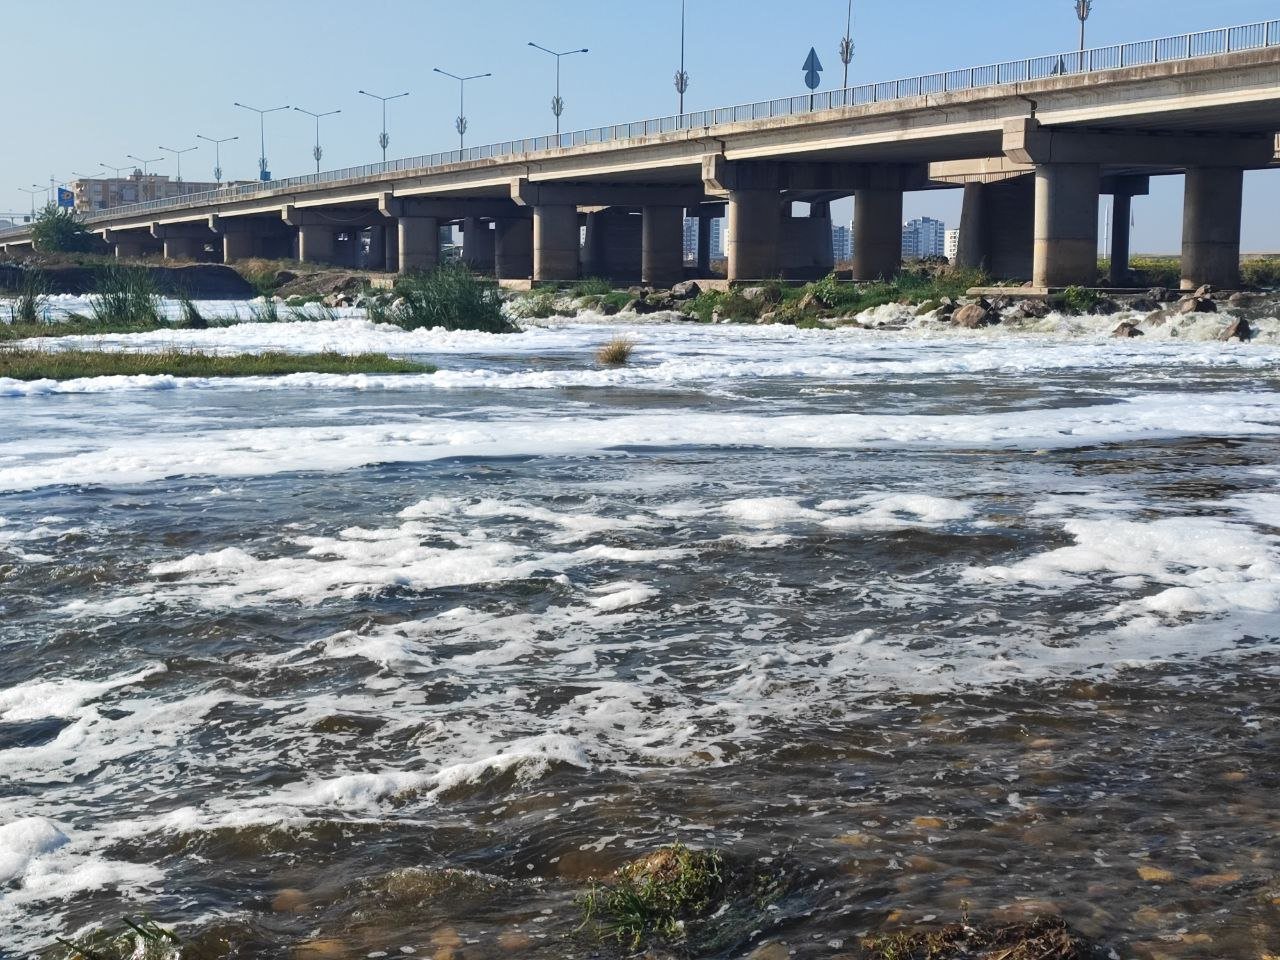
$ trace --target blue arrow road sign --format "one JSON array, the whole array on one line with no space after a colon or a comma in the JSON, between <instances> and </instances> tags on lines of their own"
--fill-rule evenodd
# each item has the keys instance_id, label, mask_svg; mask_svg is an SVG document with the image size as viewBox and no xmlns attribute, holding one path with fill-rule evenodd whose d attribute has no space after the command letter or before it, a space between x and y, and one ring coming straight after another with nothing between
<instances>
[{"instance_id":1,"label":"blue arrow road sign","mask_svg":"<svg viewBox=\"0 0 1280 960\"><path fill-rule=\"evenodd\" d=\"M815 49L811 48L803 68L805 72L805 82L809 89L816 90L819 86L821 82L820 74L824 69L819 59Z\"/></svg>"}]
</instances>

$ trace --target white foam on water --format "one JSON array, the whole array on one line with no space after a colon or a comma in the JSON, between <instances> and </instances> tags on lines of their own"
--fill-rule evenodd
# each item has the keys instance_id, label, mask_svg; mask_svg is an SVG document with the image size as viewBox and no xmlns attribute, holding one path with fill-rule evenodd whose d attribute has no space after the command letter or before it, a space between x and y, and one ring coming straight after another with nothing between
<instances>
[{"instance_id":1,"label":"white foam on water","mask_svg":"<svg viewBox=\"0 0 1280 960\"><path fill-rule=\"evenodd\" d=\"M25 875L32 862L43 855L50 853L69 842L67 836L53 823L41 817L32 817L0 825L0 885L6 884Z\"/></svg>"},{"instance_id":2,"label":"white foam on water","mask_svg":"<svg viewBox=\"0 0 1280 960\"><path fill-rule=\"evenodd\" d=\"M35 440L0 464L0 490L26 490L55 485L92 483L133 484L184 476L260 476L293 471L342 471L384 462L416 463L455 457L561 456L603 454L629 447L735 447L773 449L848 450L875 447L966 449L1054 449L1185 437L1268 436L1280 434L1280 394L1220 393L1149 393L1095 406L974 414L875 414L841 413L776 415L741 413L625 414L603 417L534 417L514 411L503 419L467 421L425 417L416 422L317 427L199 430L181 434L153 433L114 443L109 437L89 452L68 451L64 439L43 447Z\"/></svg>"},{"instance_id":3,"label":"white foam on water","mask_svg":"<svg viewBox=\"0 0 1280 960\"><path fill-rule=\"evenodd\" d=\"M162 664L154 664L135 672L99 681L67 678L31 681L0 689L0 721L11 722L49 718L67 718L77 716L85 704L99 699L110 692L135 685L166 670Z\"/></svg>"}]
</instances>

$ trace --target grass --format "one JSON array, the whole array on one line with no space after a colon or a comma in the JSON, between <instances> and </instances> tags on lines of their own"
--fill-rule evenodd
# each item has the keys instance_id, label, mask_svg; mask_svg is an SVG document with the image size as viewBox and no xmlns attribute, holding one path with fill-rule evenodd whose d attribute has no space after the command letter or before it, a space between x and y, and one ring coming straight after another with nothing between
<instances>
[{"instance_id":1,"label":"grass","mask_svg":"<svg viewBox=\"0 0 1280 960\"><path fill-rule=\"evenodd\" d=\"M616 336L596 352L596 360L600 365L617 367L626 365L629 361L635 348L634 342L625 336Z\"/></svg>"},{"instance_id":2,"label":"grass","mask_svg":"<svg viewBox=\"0 0 1280 960\"><path fill-rule=\"evenodd\" d=\"M127 929L120 933L102 933L93 938L93 943L76 942L56 936L55 941L70 951L65 955L70 960L170 960L186 953L182 939L175 933L146 918L131 918L126 916L122 919ZM201 953L191 953L190 956L203 960Z\"/></svg>"},{"instance_id":3,"label":"grass","mask_svg":"<svg viewBox=\"0 0 1280 960\"><path fill-rule=\"evenodd\" d=\"M154 326L161 324L159 296L150 274L145 268L116 265L108 265L97 270L96 293L92 301L91 316L96 324L108 326L115 325Z\"/></svg>"},{"instance_id":4,"label":"grass","mask_svg":"<svg viewBox=\"0 0 1280 960\"><path fill-rule=\"evenodd\" d=\"M168 322L158 319L153 322L138 323L128 320L103 322L83 315L75 314L59 321L42 320L34 323L0 323L0 342L50 337L149 332L154 330L172 328Z\"/></svg>"},{"instance_id":5,"label":"grass","mask_svg":"<svg viewBox=\"0 0 1280 960\"><path fill-rule=\"evenodd\" d=\"M615 291L613 285L606 279L594 277L581 280L572 287L570 293L573 298L596 297L604 297Z\"/></svg>"},{"instance_id":6,"label":"grass","mask_svg":"<svg viewBox=\"0 0 1280 960\"><path fill-rule=\"evenodd\" d=\"M273 297L268 296L260 303L251 303L249 311L249 322L256 323L278 323L280 319L279 304Z\"/></svg>"},{"instance_id":7,"label":"grass","mask_svg":"<svg viewBox=\"0 0 1280 960\"><path fill-rule=\"evenodd\" d=\"M378 306L370 310L370 318L376 322L395 324L409 330L422 329L469 330L494 333L518 332L519 328L503 314L501 294L495 283L478 279L464 266L456 263L441 266L430 272L406 275L396 281L395 290L398 302L388 306Z\"/></svg>"},{"instance_id":8,"label":"grass","mask_svg":"<svg viewBox=\"0 0 1280 960\"><path fill-rule=\"evenodd\" d=\"M675 943L686 939L686 922L711 914L726 884L725 866L720 853L695 851L677 843L624 866L614 876L612 885L594 887L583 897L584 925L596 923L601 934L632 950L651 938Z\"/></svg>"},{"instance_id":9,"label":"grass","mask_svg":"<svg viewBox=\"0 0 1280 960\"><path fill-rule=\"evenodd\" d=\"M3 348L0 352L0 377L26 381L49 379L58 380L103 376L167 375L179 377L224 377L277 376L298 373L375 374L406 374L435 372L431 366L378 354L345 355L331 352L311 354L270 353L228 356L173 350L144 353L131 353L82 350L50 350Z\"/></svg>"},{"instance_id":10,"label":"grass","mask_svg":"<svg viewBox=\"0 0 1280 960\"><path fill-rule=\"evenodd\" d=\"M42 321L49 288L47 276L38 270L23 270L16 300L10 307L10 322L16 324L36 324Z\"/></svg>"},{"instance_id":11,"label":"grass","mask_svg":"<svg viewBox=\"0 0 1280 960\"><path fill-rule=\"evenodd\" d=\"M1079 315L1092 313L1102 300L1102 296L1098 291L1077 286L1072 286L1064 290L1059 299L1060 304L1067 313Z\"/></svg>"}]
</instances>

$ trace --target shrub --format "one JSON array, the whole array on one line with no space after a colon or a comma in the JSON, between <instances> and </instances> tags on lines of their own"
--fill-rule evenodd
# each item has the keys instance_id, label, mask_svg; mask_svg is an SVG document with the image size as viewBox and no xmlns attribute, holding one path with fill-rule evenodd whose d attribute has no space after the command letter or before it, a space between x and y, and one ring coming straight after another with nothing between
<instances>
[{"instance_id":1,"label":"shrub","mask_svg":"<svg viewBox=\"0 0 1280 960\"><path fill-rule=\"evenodd\" d=\"M496 284L479 280L465 267L459 264L450 264L439 267L430 273L409 275L397 282L396 291L402 303L386 312L387 320L406 329L441 328L448 330L471 330L494 333L514 332L519 328L503 314L501 296Z\"/></svg>"},{"instance_id":2,"label":"shrub","mask_svg":"<svg viewBox=\"0 0 1280 960\"><path fill-rule=\"evenodd\" d=\"M1247 285L1263 288L1273 288L1280 287L1280 258L1258 258L1244 261L1241 268L1242 281Z\"/></svg>"},{"instance_id":3,"label":"shrub","mask_svg":"<svg viewBox=\"0 0 1280 960\"><path fill-rule=\"evenodd\" d=\"M180 309L181 313L180 326L186 329L200 330L207 329L209 323L200 313L194 301L187 295L183 293L180 297Z\"/></svg>"},{"instance_id":4,"label":"shrub","mask_svg":"<svg viewBox=\"0 0 1280 960\"><path fill-rule=\"evenodd\" d=\"M711 323L716 310L723 298L723 293L713 290L708 290L700 293L685 305L685 311L703 323Z\"/></svg>"},{"instance_id":5,"label":"shrub","mask_svg":"<svg viewBox=\"0 0 1280 960\"><path fill-rule=\"evenodd\" d=\"M97 274L97 293L93 300L91 311L93 321L99 324L131 326L155 326L161 322L158 297L155 285L150 274L145 268L124 266L113 264L100 269Z\"/></svg>"},{"instance_id":6,"label":"shrub","mask_svg":"<svg viewBox=\"0 0 1280 960\"><path fill-rule=\"evenodd\" d=\"M280 319L279 304L273 297L264 297L261 303L250 303L250 322L254 323L271 324L278 323Z\"/></svg>"},{"instance_id":7,"label":"shrub","mask_svg":"<svg viewBox=\"0 0 1280 960\"><path fill-rule=\"evenodd\" d=\"M608 343L599 349L596 354L596 361L603 366L622 366L628 363L634 350L635 343L625 336L616 336Z\"/></svg>"},{"instance_id":8,"label":"shrub","mask_svg":"<svg viewBox=\"0 0 1280 960\"><path fill-rule=\"evenodd\" d=\"M1092 312L1102 300L1101 294L1094 290L1071 285L1061 294L1059 301L1062 307L1066 312L1074 314L1087 314Z\"/></svg>"},{"instance_id":9,"label":"shrub","mask_svg":"<svg viewBox=\"0 0 1280 960\"><path fill-rule=\"evenodd\" d=\"M35 250L42 253L58 252L81 253L92 251L94 238L76 218L74 211L48 204L40 211L33 222L31 230L32 243Z\"/></svg>"}]
</instances>

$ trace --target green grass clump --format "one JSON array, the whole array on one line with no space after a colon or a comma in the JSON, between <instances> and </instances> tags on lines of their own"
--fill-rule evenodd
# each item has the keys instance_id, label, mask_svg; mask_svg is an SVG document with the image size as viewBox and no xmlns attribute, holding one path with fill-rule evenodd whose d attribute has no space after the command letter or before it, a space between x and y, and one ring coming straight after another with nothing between
<instances>
[{"instance_id":1,"label":"green grass clump","mask_svg":"<svg viewBox=\"0 0 1280 960\"><path fill-rule=\"evenodd\" d=\"M648 938L678 943L686 938L686 922L712 914L726 883L725 867L720 853L695 851L677 843L624 866L614 876L612 885L595 887L582 899L586 924L597 923L602 934L634 951Z\"/></svg>"},{"instance_id":2,"label":"green grass clump","mask_svg":"<svg viewBox=\"0 0 1280 960\"><path fill-rule=\"evenodd\" d=\"M1077 286L1071 286L1066 289L1057 300L1065 311L1072 314L1090 314L1102 300L1102 296L1098 291Z\"/></svg>"},{"instance_id":3,"label":"green grass clump","mask_svg":"<svg viewBox=\"0 0 1280 960\"><path fill-rule=\"evenodd\" d=\"M146 268L120 265L108 265L97 270L97 292L92 302L91 315L94 322L100 325L158 326L162 322L158 292L151 275Z\"/></svg>"},{"instance_id":4,"label":"green grass clump","mask_svg":"<svg viewBox=\"0 0 1280 960\"><path fill-rule=\"evenodd\" d=\"M125 931L117 933L103 932L92 938L91 942L78 942L59 937L55 938L56 942L67 949L66 960L176 960L185 954L183 940L175 933L149 919L124 917Z\"/></svg>"},{"instance_id":5,"label":"green grass clump","mask_svg":"<svg viewBox=\"0 0 1280 960\"><path fill-rule=\"evenodd\" d=\"M42 322L49 286L47 277L39 270L23 270L16 300L10 307L10 322L14 324L36 324Z\"/></svg>"},{"instance_id":6,"label":"green grass clump","mask_svg":"<svg viewBox=\"0 0 1280 960\"><path fill-rule=\"evenodd\" d=\"M431 373L435 367L379 354L346 355L332 352L309 354L270 353L237 355L220 355L172 350L147 353L132 353L83 350L51 350L0 348L0 377L28 381L47 379L60 380L103 376L167 375L179 377L223 377L278 376L296 373L387 374Z\"/></svg>"},{"instance_id":7,"label":"green grass clump","mask_svg":"<svg viewBox=\"0 0 1280 960\"><path fill-rule=\"evenodd\" d=\"M271 324L278 323L280 319L279 303L272 297L266 297L259 303L251 303L249 308L250 322L254 323Z\"/></svg>"},{"instance_id":8,"label":"green grass clump","mask_svg":"<svg viewBox=\"0 0 1280 960\"><path fill-rule=\"evenodd\" d=\"M940 930L909 933L902 931L863 940L865 960L963 960L984 956L993 960L1093 960L1102 953L1072 932L1062 919L1054 917L1042 917L1030 921L998 926L971 923L966 916L962 922L945 927Z\"/></svg>"},{"instance_id":9,"label":"green grass clump","mask_svg":"<svg viewBox=\"0 0 1280 960\"><path fill-rule=\"evenodd\" d=\"M576 298L593 297L603 297L615 291L613 285L606 279L595 277L582 279L572 287L570 292L572 297Z\"/></svg>"},{"instance_id":10,"label":"green grass clump","mask_svg":"<svg viewBox=\"0 0 1280 960\"><path fill-rule=\"evenodd\" d=\"M410 330L440 328L448 330L470 330L494 333L517 332L519 328L503 314L501 296L496 284L478 279L465 267L459 264L447 264L427 273L406 275L397 281L395 291L400 303L383 312L384 320Z\"/></svg>"}]
</instances>

